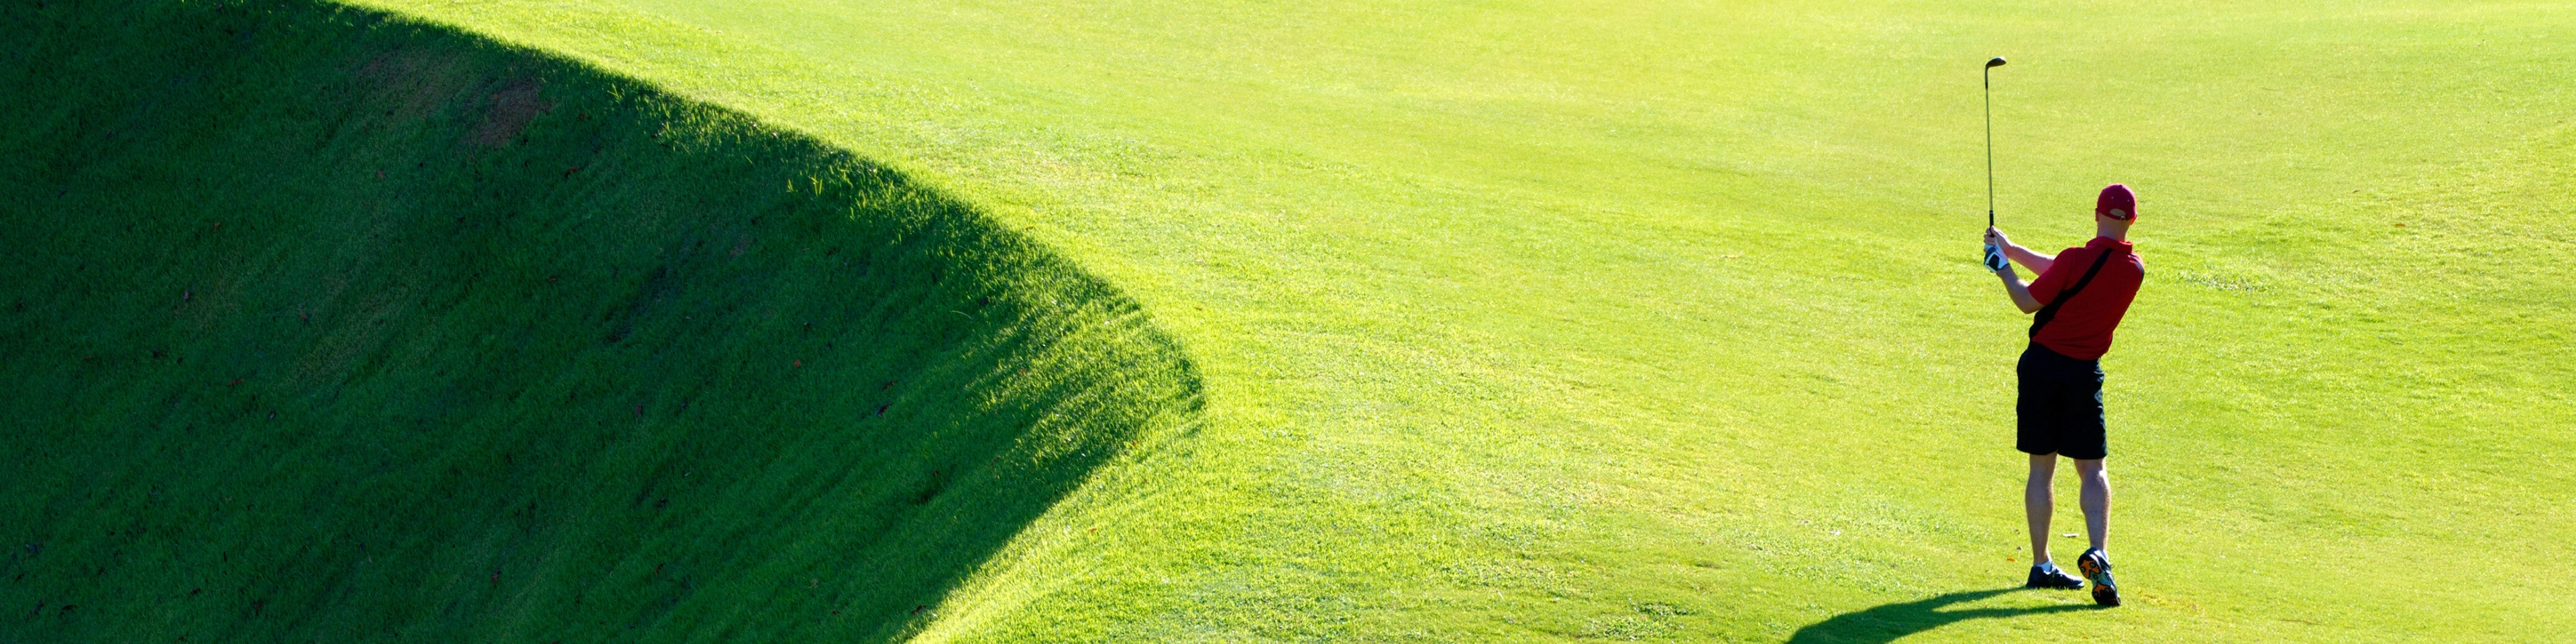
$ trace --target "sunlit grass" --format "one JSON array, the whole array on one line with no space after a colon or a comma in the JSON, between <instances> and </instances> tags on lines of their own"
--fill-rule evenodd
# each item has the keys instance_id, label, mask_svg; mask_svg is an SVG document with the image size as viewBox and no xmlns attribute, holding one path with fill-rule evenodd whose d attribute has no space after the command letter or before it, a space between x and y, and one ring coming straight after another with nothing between
<instances>
[{"instance_id":1,"label":"sunlit grass","mask_svg":"<svg viewBox=\"0 0 2576 644\"><path fill-rule=\"evenodd\" d=\"M1786 640L1800 633L1933 641L2483 641L2544 641L2576 625L2567 603L2576 478L2552 464L2571 455L2569 244L2571 19L2550 4L2358 3L2348 5L1820 3L705 2L698 0L364 1L562 54L732 108L926 178L1117 286L1184 346L1207 380L1202 430L1112 465L989 557L928 614L924 641L1309 641ZM2114 180L2140 188L2149 282L2109 358L2118 553L2129 606L1943 621L1906 607L2020 580L2019 456L2009 450L2009 369L2023 326L1973 260L1983 201L1976 64L2005 54L1995 93L2002 223L2034 247L2079 244L2091 191ZM1980 598L1965 609L2057 607L2079 597L2017 593Z\"/></svg>"}]
</instances>

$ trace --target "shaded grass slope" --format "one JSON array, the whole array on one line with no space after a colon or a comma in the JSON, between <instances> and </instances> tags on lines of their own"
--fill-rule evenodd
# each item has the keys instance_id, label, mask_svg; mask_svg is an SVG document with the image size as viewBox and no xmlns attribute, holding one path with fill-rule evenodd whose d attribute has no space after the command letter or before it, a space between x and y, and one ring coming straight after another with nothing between
<instances>
[{"instance_id":1,"label":"shaded grass slope","mask_svg":"<svg viewBox=\"0 0 2576 644\"><path fill-rule=\"evenodd\" d=\"M381 14L301 1L10 3L0 14L0 300L0 540L0 641L631 641L901 638L961 578L1110 458L1189 426L1200 403L1195 368L1119 293L959 202L833 148L582 66Z\"/></svg>"}]
</instances>

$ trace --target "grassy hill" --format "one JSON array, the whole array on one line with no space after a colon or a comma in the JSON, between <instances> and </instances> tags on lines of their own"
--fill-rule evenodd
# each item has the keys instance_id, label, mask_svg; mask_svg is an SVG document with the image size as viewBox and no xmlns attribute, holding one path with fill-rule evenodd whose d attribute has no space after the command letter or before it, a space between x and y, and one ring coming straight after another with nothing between
<instances>
[{"instance_id":1,"label":"grassy hill","mask_svg":"<svg viewBox=\"0 0 2576 644\"><path fill-rule=\"evenodd\" d=\"M1092 428L1172 437L1093 465L1068 495L1041 495L917 587L939 596L883 631L918 641L2545 641L2576 627L2568 595L2576 537L2569 329L2576 329L2576 225L2571 223L2576 17L2548 3L2145 4L1745 3L786 2L777 0L365 0L359 3L566 57L753 117L936 185L990 221L1112 285L1187 352L1190 378ZM2022 570L2018 455L2009 452L2009 370L2022 323L1973 263L1982 184L1976 65L1993 54L2014 59L1995 79L2002 224L2033 247L2079 244L2092 190L2115 180L2140 188L2149 280L2109 359L2117 555L2131 604L2098 612L2071 594L2007 592ZM748 639L757 633L672 621L638 624L639 639ZM792 593L795 575L713 575L748 589ZM1156 421L1157 401L1205 400L1186 421ZM859 583L847 569L803 566L814 583Z\"/></svg>"},{"instance_id":2,"label":"grassy hill","mask_svg":"<svg viewBox=\"0 0 2576 644\"><path fill-rule=\"evenodd\" d=\"M628 641L685 633L749 640L883 640L899 635L978 563L1106 462L1184 428L1198 401L1193 369L1123 296L966 205L849 154L580 65L374 12L297 3L136 3L8 8L0 228L0 346L5 346L0 465L1 641Z\"/></svg>"}]
</instances>

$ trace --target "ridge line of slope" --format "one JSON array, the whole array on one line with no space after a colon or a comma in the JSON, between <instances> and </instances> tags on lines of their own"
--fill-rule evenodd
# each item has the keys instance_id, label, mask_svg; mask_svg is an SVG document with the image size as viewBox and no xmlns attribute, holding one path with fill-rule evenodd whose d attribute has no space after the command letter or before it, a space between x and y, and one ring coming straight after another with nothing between
<instances>
[{"instance_id":1,"label":"ridge line of slope","mask_svg":"<svg viewBox=\"0 0 2576 644\"><path fill-rule=\"evenodd\" d=\"M17 387L0 400L27 427L0 444L14 471L0 515L28 532L0 599L83 611L0 628L49 637L366 633L587 641L624 628L899 638L928 617L914 600L937 597L1104 464L1189 426L1200 404L1195 363L1124 294L971 207L831 145L589 66L446 27L311 0L216 4L11 7L7 114L20 126L0 135L1 169L24 179L0 191L7 316L0 321ZM231 586L221 599L168 607L170 586Z\"/></svg>"}]
</instances>

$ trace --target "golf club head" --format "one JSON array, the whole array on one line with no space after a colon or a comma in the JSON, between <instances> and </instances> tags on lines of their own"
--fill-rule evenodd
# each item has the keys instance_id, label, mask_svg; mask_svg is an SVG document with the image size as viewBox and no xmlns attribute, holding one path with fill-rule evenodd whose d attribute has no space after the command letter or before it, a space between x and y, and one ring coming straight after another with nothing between
<instances>
[{"instance_id":1,"label":"golf club head","mask_svg":"<svg viewBox=\"0 0 2576 644\"><path fill-rule=\"evenodd\" d=\"M2006 64L2006 59L2002 57L1994 57L1985 63L1985 67L1990 68L2002 66Z\"/></svg>"}]
</instances>

